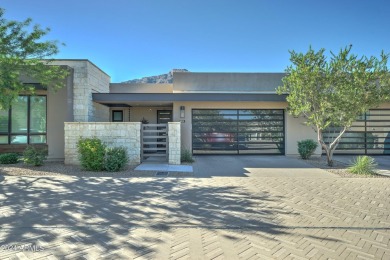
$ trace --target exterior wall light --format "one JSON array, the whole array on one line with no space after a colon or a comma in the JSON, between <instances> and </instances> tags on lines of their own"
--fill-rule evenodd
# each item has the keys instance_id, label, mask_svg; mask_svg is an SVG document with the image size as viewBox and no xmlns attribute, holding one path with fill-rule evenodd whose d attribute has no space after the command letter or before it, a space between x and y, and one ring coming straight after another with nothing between
<instances>
[{"instance_id":1,"label":"exterior wall light","mask_svg":"<svg viewBox=\"0 0 390 260\"><path fill-rule=\"evenodd\" d=\"M185 107L184 106L180 106L180 118L185 118Z\"/></svg>"}]
</instances>

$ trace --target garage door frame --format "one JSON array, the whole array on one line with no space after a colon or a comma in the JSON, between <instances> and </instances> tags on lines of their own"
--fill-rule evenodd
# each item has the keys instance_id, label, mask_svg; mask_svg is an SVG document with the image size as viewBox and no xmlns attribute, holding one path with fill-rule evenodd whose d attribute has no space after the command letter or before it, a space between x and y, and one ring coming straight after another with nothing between
<instances>
[{"instance_id":1,"label":"garage door frame","mask_svg":"<svg viewBox=\"0 0 390 260\"><path fill-rule=\"evenodd\" d=\"M390 113L390 109L386 108L379 108L375 109L370 109L368 115L367 113L361 116L361 118L355 121L350 129L348 129L342 137L339 144L336 148L334 152L335 155L390 155L390 150L387 146L386 137L383 142L376 142L372 141L370 142L367 140L375 140L375 138L385 138L381 137L375 136L375 133L390 133L387 131L383 131L375 130L375 128L386 127L390 127ZM328 142L332 137L333 129L332 131L324 131L324 141ZM383 144L384 148L383 147L384 153L378 153L372 152L376 150L379 151L383 149L379 148L374 148L375 144ZM384 113L376 113L370 114L370 111L384 111ZM382 116L389 118L389 119L383 119L379 117ZM364 132L358 129L364 129ZM328 134L330 136L328 140L327 138ZM371 131L367 130L372 127ZM385 123L381 126L380 123ZM370 137L367 135L371 134ZM357 147L352 147L355 145ZM379 123L379 125L375 124Z\"/></svg>"},{"instance_id":2,"label":"garage door frame","mask_svg":"<svg viewBox=\"0 0 390 260\"><path fill-rule=\"evenodd\" d=\"M286 149L286 124L285 109L234 109L228 108L226 109L222 108L202 109L194 108L191 112L192 127L191 131L192 153L198 155L237 155L285 155ZM232 133L236 139L234 142L236 148L230 149L208 149L211 152L201 153L202 149L196 149L197 144L195 134L209 134L212 132L193 131L196 126L196 122L207 122L198 119L194 121L194 116L208 116L205 114L198 114L194 115L194 111L232 111L232 114L225 114L231 116L237 116L237 119L230 122L236 122L237 126L236 131L228 131L225 133ZM281 116L281 119L268 119L248 120L255 122L280 122L283 124L272 126L277 128L281 128L281 130L275 131L258 131L258 133L275 133L279 134L274 139L284 139L281 141L257 143L260 144L268 144L272 145L275 144L278 148L262 148L240 149L240 148L243 143L247 144L252 142L243 142L239 140L243 134L250 132L248 131L239 131L239 129L245 128L247 125L240 125L241 122L247 122L249 121L240 119L240 116L244 117L249 115L241 114L240 111L249 111L247 110L263 111L259 114L252 114L255 115L261 115L265 111L275 111L268 114L264 113L265 116L277 116ZM278 152L257 152L255 151L278 150ZM245 150L246 152L239 152ZM269 125L264 127L270 127ZM228 136L223 138L229 138Z\"/></svg>"}]
</instances>

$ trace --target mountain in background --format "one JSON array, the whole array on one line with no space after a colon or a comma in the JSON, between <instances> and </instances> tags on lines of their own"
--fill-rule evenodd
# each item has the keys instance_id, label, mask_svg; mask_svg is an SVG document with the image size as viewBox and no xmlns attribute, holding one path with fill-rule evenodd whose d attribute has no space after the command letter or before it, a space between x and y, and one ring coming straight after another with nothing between
<instances>
[{"instance_id":1,"label":"mountain in background","mask_svg":"<svg viewBox=\"0 0 390 260\"><path fill-rule=\"evenodd\" d=\"M172 69L171 71L166 74L163 74L155 76L144 77L140 79L135 79L122 82L123 83L130 83L128 84L137 83L142 83L161 84L166 84L173 83L173 72L188 72L188 70L186 69Z\"/></svg>"}]
</instances>

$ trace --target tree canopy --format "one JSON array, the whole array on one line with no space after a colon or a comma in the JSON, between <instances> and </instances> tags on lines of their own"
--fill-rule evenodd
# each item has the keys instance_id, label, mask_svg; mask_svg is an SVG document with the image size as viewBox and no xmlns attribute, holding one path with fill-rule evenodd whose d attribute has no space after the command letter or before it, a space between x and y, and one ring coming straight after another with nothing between
<instances>
[{"instance_id":1,"label":"tree canopy","mask_svg":"<svg viewBox=\"0 0 390 260\"><path fill-rule=\"evenodd\" d=\"M311 48L305 53L298 53L290 50L290 60L292 64L286 68L287 75L282 79L283 85L276 90L280 94L287 93L288 111L295 116L303 116L306 120L306 124L313 127L318 135L318 141L326 152L328 159L328 164L332 166L332 155L344 133L358 117L367 112L370 108L374 108L385 102L390 100L390 76L387 64L389 55L382 52L379 58L373 56L369 57L364 56L360 57L351 53L352 45L340 50L337 54L330 52L330 57L325 56L325 48L316 51ZM323 131L331 126L339 127L340 131L336 138L329 143L324 143L322 135Z\"/></svg>"},{"instance_id":2,"label":"tree canopy","mask_svg":"<svg viewBox=\"0 0 390 260\"><path fill-rule=\"evenodd\" d=\"M23 84L22 77L29 77L34 79L40 83L45 88L49 87L56 89L64 86L64 80L68 73L67 70L59 66L51 65L51 57L59 52L58 41L41 40L50 32L49 28L42 29L39 25L32 25L32 19L29 18L23 21L9 21L4 18L4 9L0 9L0 109L7 109L19 94L23 93L28 94L35 94L35 88L30 85Z\"/></svg>"}]
</instances>

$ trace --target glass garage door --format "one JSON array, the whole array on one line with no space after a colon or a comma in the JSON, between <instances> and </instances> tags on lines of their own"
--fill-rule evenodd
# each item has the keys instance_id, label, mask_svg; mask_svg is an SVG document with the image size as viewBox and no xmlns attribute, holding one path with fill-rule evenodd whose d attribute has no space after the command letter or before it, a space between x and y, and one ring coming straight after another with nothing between
<instances>
[{"instance_id":1,"label":"glass garage door","mask_svg":"<svg viewBox=\"0 0 390 260\"><path fill-rule=\"evenodd\" d=\"M281 155L285 153L284 116L284 110L270 109L241 110L225 109L192 109L192 148L194 154L270 154Z\"/></svg>"},{"instance_id":2,"label":"glass garage door","mask_svg":"<svg viewBox=\"0 0 390 260\"><path fill-rule=\"evenodd\" d=\"M390 109L372 109L353 123L352 127L345 133L341 139L339 144L335 150L335 154L351 154L386 155L390 155ZM329 128L324 134L324 141L327 143L334 139L340 129L334 128Z\"/></svg>"}]
</instances>

